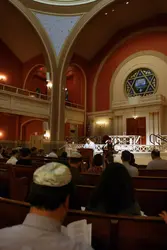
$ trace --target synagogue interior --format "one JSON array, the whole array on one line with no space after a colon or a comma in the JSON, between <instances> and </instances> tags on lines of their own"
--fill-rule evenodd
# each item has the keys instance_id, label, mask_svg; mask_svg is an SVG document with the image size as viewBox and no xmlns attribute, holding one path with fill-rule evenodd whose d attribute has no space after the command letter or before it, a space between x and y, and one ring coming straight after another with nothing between
<instances>
[{"instance_id":1,"label":"synagogue interior","mask_svg":"<svg viewBox=\"0 0 167 250\"><path fill-rule=\"evenodd\" d=\"M167 72L167 0L156 0L0 0L0 146L0 250L12 249L23 250L63 250L67 247L71 250L163 250L167 248L166 234L167 230L167 94L166 86Z\"/></svg>"}]
</instances>

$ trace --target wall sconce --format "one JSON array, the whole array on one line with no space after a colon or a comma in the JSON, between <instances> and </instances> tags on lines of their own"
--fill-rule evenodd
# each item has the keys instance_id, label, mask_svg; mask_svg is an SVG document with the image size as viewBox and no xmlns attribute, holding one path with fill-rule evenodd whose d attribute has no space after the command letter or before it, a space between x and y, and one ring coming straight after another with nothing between
<instances>
[{"instance_id":1,"label":"wall sconce","mask_svg":"<svg viewBox=\"0 0 167 250\"><path fill-rule=\"evenodd\" d=\"M46 81L49 82L50 82L50 72L46 72Z\"/></svg>"},{"instance_id":2,"label":"wall sconce","mask_svg":"<svg viewBox=\"0 0 167 250\"><path fill-rule=\"evenodd\" d=\"M97 121L96 124L99 125L105 125L108 124L104 121Z\"/></svg>"},{"instance_id":3,"label":"wall sconce","mask_svg":"<svg viewBox=\"0 0 167 250\"><path fill-rule=\"evenodd\" d=\"M1 130L0 132L0 138L4 137L3 136L3 132Z\"/></svg>"},{"instance_id":4,"label":"wall sconce","mask_svg":"<svg viewBox=\"0 0 167 250\"><path fill-rule=\"evenodd\" d=\"M136 108L134 108L134 112L133 119L137 119L138 117L136 114Z\"/></svg>"},{"instance_id":5,"label":"wall sconce","mask_svg":"<svg viewBox=\"0 0 167 250\"><path fill-rule=\"evenodd\" d=\"M8 78L4 75L0 75L0 82L5 82L7 79Z\"/></svg>"},{"instance_id":6,"label":"wall sconce","mask_svg":"<svg viewBox=\"0 0 167 250\"><path fill-rule=\"evenodd\" d=\"M48 81L46 86L47 86L48 89L51 89L53 85L51 81Z\"/></svg>"},{"instance_id":7,"label":"wall sconce","mask_svg":"<svg viewBox=\"0 0 167 250\"><path fill-rule=\"evenodd\" d=\"M49 140L50 138L50 131L48 130L46 130L44 134L44 139Z\"/></svg>"}]
</instances>

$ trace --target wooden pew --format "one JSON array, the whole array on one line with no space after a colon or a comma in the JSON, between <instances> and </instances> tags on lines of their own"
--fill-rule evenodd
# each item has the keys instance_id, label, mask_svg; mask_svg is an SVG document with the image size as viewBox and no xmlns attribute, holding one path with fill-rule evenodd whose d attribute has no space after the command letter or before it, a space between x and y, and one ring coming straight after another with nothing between
<instances>
[{"instance_id":1,"label":"wooden pew","mask_svg":"<svg viewBox=\"0 0 167 250\"><path fill-rule=\"evenodd\" d=\"M167 177L163 177L145 176L139 176L137 177L133 177L132 180L133 178L134 187L136 188L153 189L167 189ZM82 185L83 184L86 185L97 186L100 180L100 174L93 174L87 173L83 173L81 174L83 181Z\"/></svg>"},{"instance_id":2,"label":"wooden pew","mask_svg":"<svg viewBox=\"0 0 167 250\"><path fill-rule=\"evenodd\" d=\"M157 215L163 211L161 210L167 210L167 190L160 190L140 189L136 189L135 192L137 201L138 201L142 211L144 211L146 215L151 216L159 216ZM85 186L79 185L77 186L76 195L76 199L81 206L85 207L88 205L92 192L93 194L94 188L93 186Z\"/></svg>"},{"instance_id":3,"label":"wooden pew","mask_svg":"<svg viewBox=\"0 0 167 250\"><path fill-rule=\"evenodd\" d=\"M161 218L153 217L137 217L117 216L94 213L70 210L64 224L65 225L72 222L77 220L86 219L88 223L92 223L92 244L95 250L148 250L156 250L158 249L163 250L167 249L167 241L165 240L166 236L167 227ZM21 224L29 211L29 204L21 202L0 198L0 228L8 226L12 226L17 224Z\"/></svg>"},{"instance_id":4,"label":"wooden pew","mask_svg":"<svg viewBox=\"0 0 167 250\"><path fill-rule=\"evenodd\" d=\"M139 175L142 176L150 176L163 177L167 177L167 170L151 170L143 169L139 169Z\"/></svg>"}]
</instances>

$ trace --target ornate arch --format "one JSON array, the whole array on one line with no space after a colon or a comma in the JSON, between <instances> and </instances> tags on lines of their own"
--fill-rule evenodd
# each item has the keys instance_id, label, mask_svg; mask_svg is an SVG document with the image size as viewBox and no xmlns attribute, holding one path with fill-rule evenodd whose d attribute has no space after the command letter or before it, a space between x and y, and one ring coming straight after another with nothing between
<instances>
[{"instance_id":1,"label":"ornate arch","mask_svg":"<svg viewBox=\"0 0 167 250\"><path fill-rule=\"evenodd\" d=\"M115 71L112 77L110 84L110 109L112 109L112 105L114 92L115 91L114 88L116 84L116 79L119 75L120 76L119 79L122 79L119 82L124 92L124 87L123 85L122 87L127 76L134 70L141 67L147 67L154 71L156 75L157 79L157 85L159 85L160 79L161 78L160 73L159 75L156 69L158 68L152 60L152 58L155 58L157 62L156 63L163 67L163 66L166 67L167 65L167 56L160 52L151 50L147 50L145 51L141 51L133 54L124 60L118 67ZM143 60L140 60L141 56L142 57L145 57L144 63ZM125 93L123 93L125 99L127 99L127 96L125 96ZM122 94L119 91L120 95ZM147 59L149 59L149 63L148 61Z\"/></svg>"}]
</instances>

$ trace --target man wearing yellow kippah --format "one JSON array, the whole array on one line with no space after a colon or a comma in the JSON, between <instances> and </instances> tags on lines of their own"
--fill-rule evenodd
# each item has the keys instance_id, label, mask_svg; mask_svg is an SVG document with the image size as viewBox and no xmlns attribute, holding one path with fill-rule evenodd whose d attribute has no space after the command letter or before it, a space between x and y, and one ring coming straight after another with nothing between
<instances>
[{"instance_id":1,"label":"man wearing yellow kippah","mask_svg":"<svg viewBox=\"0 0 167 250\"><path fill-rule=\"evenodd\" d=\"M0 249L3 250L49 250L92 250L92 248L82 243L72 241L69 237L61 233L61 225L67 213L69 204L69 197L73 190L72 179L71 173L67 166L59 163L53 162L45 165L34 172L33 181L29 197L29 201L31 205L30 213L28 214L23 223L23 224L0 230Z\"/></svg>"}]
</instances>

